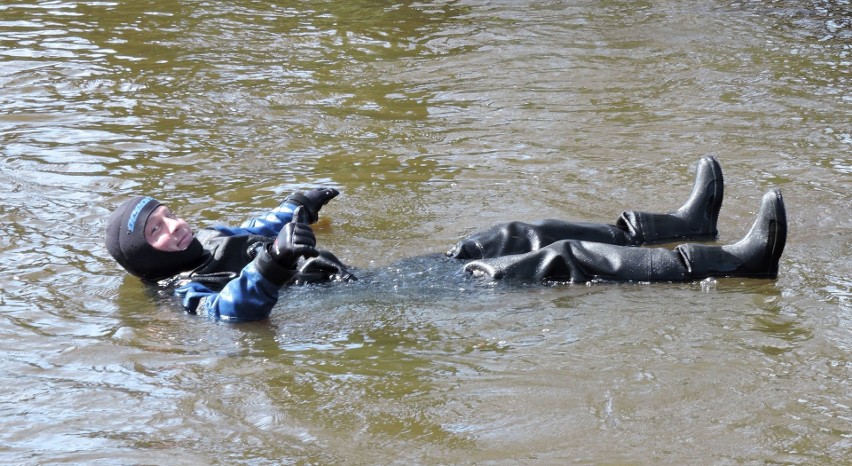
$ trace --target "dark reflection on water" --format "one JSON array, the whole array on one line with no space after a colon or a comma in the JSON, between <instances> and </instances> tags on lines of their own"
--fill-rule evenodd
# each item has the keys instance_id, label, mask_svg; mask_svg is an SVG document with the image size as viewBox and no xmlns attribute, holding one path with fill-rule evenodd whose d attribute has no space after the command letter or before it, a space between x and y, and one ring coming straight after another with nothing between
<instances>
[{"instance_id":1,"label":"dark reflection on water","mask_svg":"<svg viewBox=\"0 0 852 466\"><path fill-rule=\"evenodd\" d=\"M850 20L846 1L707 2L369 2L19 2L0 5L0 343L5 358L0 367L0 458L4 464L424 463L748 463L845 464L849 455L850 257ZM568 218L612 222L623 209L672 210L689 194L697 158L709 152L721 158L727 181L720 242L734 241L747 231L765 189L780 185L788 205L790 235L778 281L722 279L689 284L510 286L469 280L454 262L437 256L465 234L508 219ZM356 283L288 289L269 321L231 326L180 313L172 298L161 296L120 272L100 244L104 221L114 205L134 193L154 193L198 227L219 222L232 225L273 206L290 191L320 184L342 189L316 228L320 243L354 266L363 278Z\"/></svg>"}]
</instances>

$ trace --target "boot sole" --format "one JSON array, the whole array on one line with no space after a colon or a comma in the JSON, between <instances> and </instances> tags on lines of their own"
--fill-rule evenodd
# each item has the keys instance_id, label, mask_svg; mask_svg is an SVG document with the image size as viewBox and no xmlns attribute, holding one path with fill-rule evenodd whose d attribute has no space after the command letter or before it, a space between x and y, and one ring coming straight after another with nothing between
<instances>
[{"instance_id":1,"label":"boot sole","mask_svg":"<svg viewBox=\"0 0 852 466\"><path fill-rule=\"evenodd\" d=\"M715 188L712 195L711 220L714 227L710 234L714 238L718 238L718 228L716 227L722 206L724 194L724 179L720 164L715 156L705 156L702 160L707 160L710 165L715 183Z\"/></svg>"},{"instance_id":2,"label":"boot sole","mask_svg":"<svg viewBox=\"0 0 852 466\"><path fill-rule=\"evenodd\" d=\"M775 197L773 204L774 216L774 220L770 222L769 230L771 241L771 247L769 257L769 265L767 273L772 278L777 278L779 267L780 258L786 245L787 227L786 211L782 195L779 189L775 188L771 192Z\"/></svg>"}]
</instances>

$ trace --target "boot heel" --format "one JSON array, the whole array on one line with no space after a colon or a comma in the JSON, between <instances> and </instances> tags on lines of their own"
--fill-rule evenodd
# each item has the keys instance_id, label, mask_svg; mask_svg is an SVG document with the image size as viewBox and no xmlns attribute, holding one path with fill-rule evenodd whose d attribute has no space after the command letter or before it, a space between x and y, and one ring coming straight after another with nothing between
<instances>
[{"instance_id":1,"label":"boot heel","mask_svg":"<svg viewBox=\"0 0 852 466\"><path fill-rule=\"evenodd\" d=\"M777 278L780 258L786 245L787 228L786 211L780 190L772 189L763 196L757 218L748 233L736 244L724 246L712 246L689 244L681 245L676 248L690 272L692 278L727 276L762 278Z\"/></svg>"}]
</instances>

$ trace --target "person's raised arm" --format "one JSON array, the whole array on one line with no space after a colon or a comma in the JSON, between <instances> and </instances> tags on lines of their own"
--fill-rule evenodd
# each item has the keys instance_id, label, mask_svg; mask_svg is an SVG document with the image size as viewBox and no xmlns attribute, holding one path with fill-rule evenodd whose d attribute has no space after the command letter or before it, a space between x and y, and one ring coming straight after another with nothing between
<instances>
[{"instance_id":1,"label":"person's raised arm","mask_svg":"<svg viewBox=\"0 0 852 466\"><path fill-rule=\"evenodd\" d=\"M298 192L288 195L279 206L262 216L250 219L242 224L238 228L221 226L217 226L212 228L228 235L249 234L268 236L276 236L281 230L284 225L292 221L294 211L299 207L303 208L304 223L314 224L318 219L320 209L339 194L339 191L333 188L315 188L304 193Z\"/></svg>"}]
</instances>

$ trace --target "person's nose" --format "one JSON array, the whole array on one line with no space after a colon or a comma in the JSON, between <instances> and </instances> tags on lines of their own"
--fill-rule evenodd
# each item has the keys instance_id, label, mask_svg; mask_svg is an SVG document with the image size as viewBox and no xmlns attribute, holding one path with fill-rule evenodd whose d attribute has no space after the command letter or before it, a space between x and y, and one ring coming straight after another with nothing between
<instances>
[{"instance_id":1,"label":"person's nose","mask_svg":"<svg viewBox=\"0 0 852 466\"><path fill-rule=\"evenodd\" d=\"M167 229L170 234L173 234L178 230L180 223L177 219L172 218L168 218L167 217L166 222Z\"/></svg>"}]
</instances>

